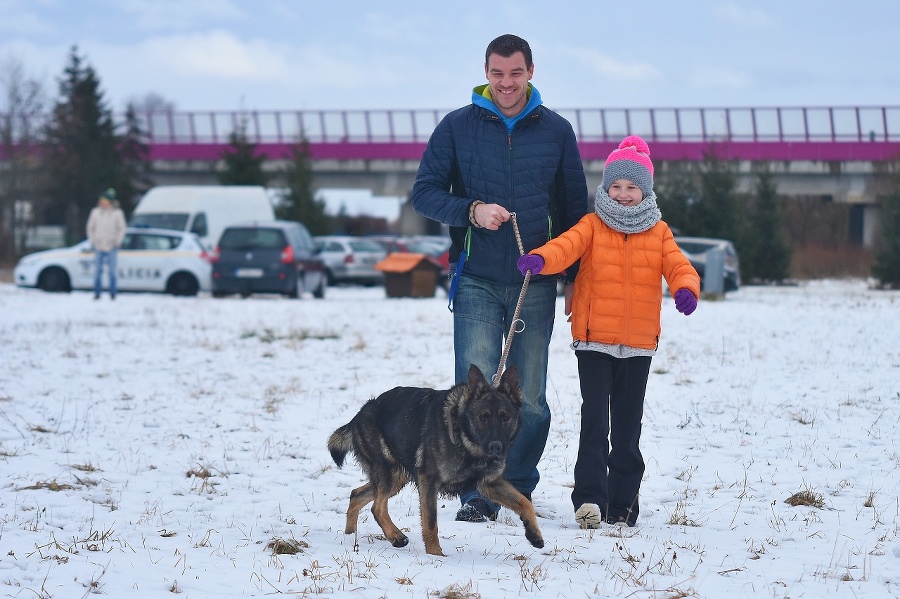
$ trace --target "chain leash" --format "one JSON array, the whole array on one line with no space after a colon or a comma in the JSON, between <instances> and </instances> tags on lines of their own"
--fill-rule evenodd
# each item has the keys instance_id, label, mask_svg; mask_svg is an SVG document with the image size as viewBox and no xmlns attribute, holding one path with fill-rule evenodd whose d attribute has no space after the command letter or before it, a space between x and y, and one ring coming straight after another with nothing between
<instances>
[{"instance_id":1,"label":"chain leash","mask_svg":"<svg viewBox=\"0 0 900 599\"><path fill-rule=\"evenodd\" d=\"M517 303L507 336L497 371L492 379L492 385L495 389L499 385L500 379L505 367L514 334L524 330L526 324L519 317L526 292L531 276L531 270L528 270L525 275L523 285L519 295ZM516 240L521 257L524 253L524 248L518 226L515 212L511 212L510 214Z\"/></svg>"}]
</instances>

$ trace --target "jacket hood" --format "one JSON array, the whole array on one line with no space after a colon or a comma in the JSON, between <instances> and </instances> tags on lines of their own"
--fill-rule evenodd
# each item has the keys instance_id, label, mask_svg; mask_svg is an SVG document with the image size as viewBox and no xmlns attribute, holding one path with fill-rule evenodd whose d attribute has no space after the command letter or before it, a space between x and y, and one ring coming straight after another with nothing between
<instances>
[{"instance_id":1,"label":"jacket hood","mask_svg":"<svg viewBox=\"0 0 900 599\"><path fill-rule=\"evenodd\" d=\"M482 84L473 88L472 97L472 103L478 106L491 111L499 117L507 126L508 131L512 131L516 123L536 108L542 104L541 96L538 90L529 82L527 93L528 100L526 105L520 113L512 117L507 117L502 114L492 100L489 84Z\"/></svg>"}]
</instances>

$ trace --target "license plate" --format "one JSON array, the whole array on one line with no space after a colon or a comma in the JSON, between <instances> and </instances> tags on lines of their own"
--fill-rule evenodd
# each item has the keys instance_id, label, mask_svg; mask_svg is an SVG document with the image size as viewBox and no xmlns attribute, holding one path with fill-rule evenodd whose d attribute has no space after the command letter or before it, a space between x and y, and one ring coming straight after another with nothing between
<instances>
[{"instance_id":1,"label":"license plate","mask_svg":"<svg viewBox=\"0 0 900 599\"><path fill-rule=\"evenodd\" d=\"M262 269L256 268L239 268L235 270L235 276L241 278L261 278L264 273Z\"/></svg>"}]
</instances>

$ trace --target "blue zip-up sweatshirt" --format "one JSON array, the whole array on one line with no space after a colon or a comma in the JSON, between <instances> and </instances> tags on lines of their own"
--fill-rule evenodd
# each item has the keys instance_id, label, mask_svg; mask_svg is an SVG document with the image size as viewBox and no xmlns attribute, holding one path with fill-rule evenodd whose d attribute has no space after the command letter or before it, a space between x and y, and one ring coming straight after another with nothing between
<instances>
[{"instance_id":1,"label":"blue zip-up sweatshirt","mask_svg":"<svg viewBox=\"0 0 900 599\"><path fill-rule=\"evenodd\" d=\"M415 210L426 217L449 225L452 242L450 262L455 263L464 247L470 205L476 200L498 204L515 214L526 253L546 242L548 238L568 229L590 210L583 166L572 126L567 120L543 106L537 89L532 87L527 107L518 115L506 120L489 99L481 95L486 85L473 89L472 104L447 114L433 132L420 163L410 200ZM472 227L468 259L462 275L508 285L521 284L523 277L516 267L519 251L510 220L495 231Z\"/></svg>"}]
</instances>

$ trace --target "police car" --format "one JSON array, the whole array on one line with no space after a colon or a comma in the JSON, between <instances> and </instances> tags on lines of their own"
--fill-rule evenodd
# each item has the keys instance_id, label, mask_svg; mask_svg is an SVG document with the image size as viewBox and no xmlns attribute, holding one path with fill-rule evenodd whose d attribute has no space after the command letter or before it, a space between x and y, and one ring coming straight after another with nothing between
<instances>
[{"instance_id":1,"label":"police car","mask_svg":"<svg viewBox=\"0 0 900 599\"><path fill-rule=\"evenodd\" d=\"M140 291L163 292L175 295L191 296L211 288L211 265L208 256L196 234L169 230L145 228L128 228L122 245L117 254L118 291ZM32 253L21 258L14 269L14 281L17 286L37 288L50 292L68 292L72 290L93 290L95 257L89 241L85 240L75 246ZM105 288L109 282L104 273L103 282Z\"/></svg>"}]
</instances>

